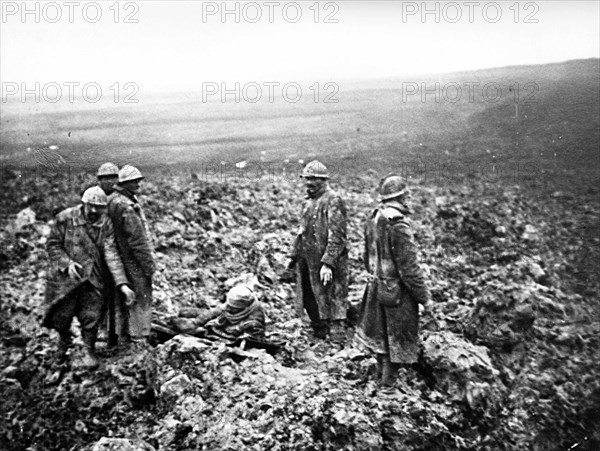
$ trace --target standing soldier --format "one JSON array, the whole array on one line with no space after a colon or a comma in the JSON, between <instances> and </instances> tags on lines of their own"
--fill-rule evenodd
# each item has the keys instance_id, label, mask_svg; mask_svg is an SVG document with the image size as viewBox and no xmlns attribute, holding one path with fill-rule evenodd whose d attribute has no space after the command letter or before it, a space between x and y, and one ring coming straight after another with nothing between
<instances>
[{"instance_id":1,"label":"standing soldier","mask_svg":"<svg viewBox=\"0 0 600 451\"><path fill-rule=\"evenodd\" d=\"M64 358L72 341L71 328L72 319L76 316L80 322L85 351L82 366L93 368L98 365L95 353L95 344L105 300L104 291L111 282L110 275L125 297L133 300L134 294L128 286L124 269L115 244L112 224L106 215L107 197L100 187L91 187L84 192L81 205L63 210L51 221L51 232L46 245L51 264L46 287L46 301L49 305L43 321L43 326L57 330L60 336L59 349L59 359Z\"/></svg>"},{"instance_id":2,"label":"standing soldier","mask_svg":"<svg viewBox=\"0 0 600 451\"><path fill-rule=\"evenodd\" d=\"M326 166L316 160L307 164L301 174L305 180L307 200L302 213L300 230L296 238L291 255L290 268L295 266L297 279L296 298L299 315L305 309L311 321L314 335L318 338L325 338L329 332L336 342L344 339L344 321L346 317L348 286L347 214L345 204L341 197L328 186L329 175Z\"/></svg>"},{"instance_id":3,"label":"standing soldier","mask_svg":"<svg viewBox=\"0 0 600 451\"><path fill-rule=\"evenodd\" d=\"M383 203L371 213L365 228L365 246L364 261L371 278L364 295L356 338L358 342L377 354L378 369L383 387L390 387L394 385L399 367L416 363L418 356L418 303L425 304L432 299L417 260L417 253L407 215L411 213L406 205L408 189L400 177L391 175L383 179L379 189L379 201Z\"/></svg>"},{"instance_id":4,"label":"standing soldier","mask_svg":"<svg viewBox=\"0 0 600 451\"><path fill-rule=\"evenodd\" d=\"M141 180L144 178L138 169L130 165L124 165L119 172L118 183L114 192L109 196L108 215L113 222L116 242L125 270L128 279L131 283L135 294L135 302L129 302L120 298L115 299L117 316L117 332L125 341L129 341L134 345L134 349L146 346L150 333L151 328L152 286L152 278L155 268L150 238L144 213L135 195L139 192Z\"/></svg>"},{"instance_id":5,"label":"standing soldier","mask_svg":"<svg viewBox=\"0 0 600 451\"><path fill-rule=\"evenodd\" d=\"M107 196L111 194L114 190L114 186L118 183L118 176L119 170L117 166L112 163L108 162L101 165L98 170L97 177L98 182L98 186L103 189Z\"/></svg>"},{"instance_id":6,"label":"standing soldier","mask_svg":"<svg viewBox=\"0 0 600 451\"><path fill-rule=\"evenodd\" d=\"M111 282L107 291L106 316L104 316L105 320L103 324L103 329L106 330L108 337L108 344L109 348L116 346L117 340L115 318L115 301L117 294L114 290L114 286ZM105 192L108 197L114 190L114 186L118 183L118 166L110 162L108 162L101 165L98 170L97 175L98 186Z\"/></svg>"}]
</instances>

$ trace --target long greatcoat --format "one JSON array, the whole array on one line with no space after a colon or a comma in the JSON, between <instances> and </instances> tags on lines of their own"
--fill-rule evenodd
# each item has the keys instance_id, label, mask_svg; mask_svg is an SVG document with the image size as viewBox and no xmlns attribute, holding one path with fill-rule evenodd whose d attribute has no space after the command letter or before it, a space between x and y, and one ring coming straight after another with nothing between
<instances>
[{"instance_id":1,"label":"long greatcoat","mask_svg":"<svg viewBox=\"0 0 600 451\"><path fill-rule=\"evenodd\" d=\"M308 267L308 280L303 280L306 275L297 264L296 306L298 314L302 315L305 306L303 289L307 287L311 288L318 306L319 320L341 320L346 318L348 289L347 213L345 203L339 195L327 186L322 193L313 199L307 199L302 214L300 231L297 236L290 256L298 261L304 260ZM325 287L320 280L320 270L324 263L332 268L332 282Z\"/></svg>"},{"instance_id":2,"label":"long greatcoat","mask_svg":"<svg viewBox=\"0 0 600 451\"><path fill-rule=\"evenodd\" d=\"M100 292L105 293L111 280L110 274L116 285L127 284L128 282L115 242L112 222L105 214L93 224L88 223L84 217L83 204L61 211L50 223L51 230L47 243L47 251L49 256L50 266L47 276L45 296L45 301L47 308L43 323L47 327L51 327L51 315L60 305L63 300L81 285L88 282ZM82 276L81 280L70 279L67 269L72 260L82 266Z\"/></svg>"},{"instance_id":3,"label":"long greatcoat","mask_svg":"<svg viewBox=\"0 0 600 451\"><path fill-rule=\"evenodd\" d=\"M418 353L418 303L426 303L431 297L421 269L417 262L417 253L408 218L406 209L384 205L373 211L366 223L364 258L365 264L373 279L378 277L387 278L396 278L402 281L398 307L387 307L380 304L376 283L372 280L367 286L363 299L356 339L372 351L379 354L389 354L392 363L413 363L417 361Z\"/></svg>"},{"instance_id":4,"label":"long greatcoat","mask_svg":"<svg viewBox=\"0 0 600 451\"><path fill-rule=\"evenodd\" d=\"M131 306L126 308L120 295L116 295L117 331L119 335L126 334L135 338L149 337L151 324L152 288L152 276L155 270L155 264L152 253L151 244L144 213L135 195L117 185L114 192L109 196L108 209L108 215L113 223L117 247L122 260L127 277L136 296L136 302ZM127 330L123 330L126 326Z\"/></svg>"}]
</instances>

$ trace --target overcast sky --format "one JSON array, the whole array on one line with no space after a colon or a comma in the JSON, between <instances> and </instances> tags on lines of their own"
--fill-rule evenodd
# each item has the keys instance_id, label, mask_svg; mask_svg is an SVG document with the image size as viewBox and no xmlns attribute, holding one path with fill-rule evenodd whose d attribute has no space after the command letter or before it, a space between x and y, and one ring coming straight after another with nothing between
<instances>
[{"instance_id":1,"label":"overcast sky","mask_svg":"<svg viewBox=\"0 0 600 451\"><path fill-rule=\"evenodd\" d=\"M332 81L457 71L510 65L535 64L581 58L599 57L599 1L484 2L428 2L427 7L432 13L422 16L422 2L319 2L257 2L253 3L227 2L232 13L222 17L222 2L121 2L118 8L111 8L114 2L100 2L100 7L84 1L73 6L63 3L26 2L31 13L23 16L22 2L3 2L0 38L0 78L3 82L34 83L95 82L106 85L131 81L147 90L168 90L199 89L202 82L238 81L243 82Z\"/></svg>"}]
</instances>

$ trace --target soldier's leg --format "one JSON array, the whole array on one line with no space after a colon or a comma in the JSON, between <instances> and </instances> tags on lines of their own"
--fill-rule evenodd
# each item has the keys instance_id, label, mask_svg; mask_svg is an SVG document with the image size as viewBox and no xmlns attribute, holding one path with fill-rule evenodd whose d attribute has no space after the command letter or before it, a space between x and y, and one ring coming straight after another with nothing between
<instances>
[{"instance_id":1,"label":"soldier's leg","mask_svg":"<svg viewBox=\"0 0 600 451\"><path fill-rule=\"evenodd\" d=\"M110 349L115 349L118 344L118 336L116 324L116 311L117 293L112 289L108 291L106 301L106 317L107 343L107 347Z\"/></svg>"},{"instance_id":2,"label":"soldier's leg","mask_svg":"<svg viewBox=\"0 0 600 451\"><path fill-rule=\"evenodd\" d=\"M382 377L382 385L385 386L390 387L394 385L396 381L400 364L391 362L389 354L383 356Z\"/></svg>"},{"instance_id":3,"label":"soldier's leg","mask_svg":"<svg viewBox=\"0 0 600 451\"><path fill-rule=\"evenodd\" d=\"M395 384L399 367L397 363L392 362L391 353L394 353L396 344L393 339L390 333L389 328L391 324L390 320L393 320L393 315L392 317L388 314L390 309L385 308L385 312L381 317L383 330L387 330L385 346L384 345L385 354L381 354L382 368L381 382L384 388L387 387L391 387ZM397 309L393 309L394 313Z\"/></svg>"},{"instance_id":4,"label":"soldier's leg","mask_svg":"<svg viewBox=\"0 0 600 451\"><path fill-rule=\"evenodd\" d=\"M76 295L73 294L64 298L47 313L44 322L44 326L56 330L59 335L59 341L56 354L56 358L60 361L63 361L66 357L68 351L72 344L72 339L71 326L73 318L75 317L77 305Z\"/></svg>"},{"instance_id":5,"label":"soldier's leg","mask_svg":"<svg viewBox=\"0 0 600 451\"><path fill-rule=\"evenodd\" d=\"M302 286L302 298L304 307L311 321L314 336L318 338L326 338L328 331L328 324L320 319L319 310L317 302L313 292L310 280L310 274L307 262L301 258L298 261L300 273L300 282Z\"/></svg>"},{"instance_id":6,"label":"soldier's leg","mask_svg":"<svg viewBox=\"0 0 600 451\"><path fill-rule=\"evenodd\" d=\"M382 377L383 371L383 364L385 355L383 354L376 354L377 364L377 369L376 376L378 381L380 381Z\"/></svg>"},{"instance_id":7,"label":"soldier's leg","mask_svg":"<svg viewBox=\"0 0 600 451\"><path fill-rule=\"evenodd\" d=\"M105 298L100 291L90 285L80 291L79 301L78 318L81 326L82 338L84 343L85 353L83 365L87 367L97 367L98 363L95 351L95 346L99 327L102 320L102 314L104 307Z\"/></svg>"},{"instance_id":8,"label":"soldier's leg","mask_svg":"<svg viewBox=\"0 0 600 451\"><path fill-rule=\"evenodd\" d=\"M115 330L117 337L118 347L119 351L125 351L130 345L129 320L127 307L123 298L119 293L114 297L115 317Z\"/></svg>"},{"instance_id":9,"label":"soldier's leg","mask_svg":"<svg viewBox=\"0 0 600 451\"><path fill-rule=\"evenodd\" d=\"M152 292L151 283L149 280L147 285L146 285L141 293L136 293L136 302L132 305L128 307L128 328L131 341L134 347L145 347L148 343L150 335L151 329L152 303Z\"/></svg>"}]
</instances>

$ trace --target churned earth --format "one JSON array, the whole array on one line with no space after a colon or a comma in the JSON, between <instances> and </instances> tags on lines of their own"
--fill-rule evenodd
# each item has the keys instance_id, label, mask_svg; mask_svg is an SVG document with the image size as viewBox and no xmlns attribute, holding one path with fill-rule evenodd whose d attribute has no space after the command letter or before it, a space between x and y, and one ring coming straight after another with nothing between
<instances>
[{"instance_id":1,"label":"churned earth","mask_svg":"<svg viewBox=\"0 0 600 451\"><path fill-rule=\"evenodd\" d=\"M149 449L262 450L512 450L597 449L600 400L598 273L598 188L588 184L584 190L541 183L539 178L500 180L474 174L451 183L411 178L413 223L423 266L429 278L435 303L433 310L422 314L421 335L423 354L419 369L401 373L395 394L383 394L375 382L375 359L352 346L354 308L350 314L345 348L311 338L305 323L293 307L293 284L280 280L304 195L298 177L211 177L183 169L169 172L149 172L141 198L147 212L158 265L155 287L155 319L163 320L188 307L208 308L222 301L227 290L235 281L256 278L260 298L267 308L267 336L283 345L275 356L258 349L239 349L181 334L138 355L111 356L100 342L101 368L90 373L77 366L79 349L73 350L69 365L59 365L52 359L57 336L39 326L43 310L46 222L57 208L75 204L82 189L93 180L90 175L31 174L7 173L2 182L2 223L0 259L0 360L1 414L0 441L7 450ZM357 307L367 278L361 262L363 221L375 203L373 194L383 170L339 171L331 185L344 196L349 210L350 302Z\"/></svg>"}]
</instances>

